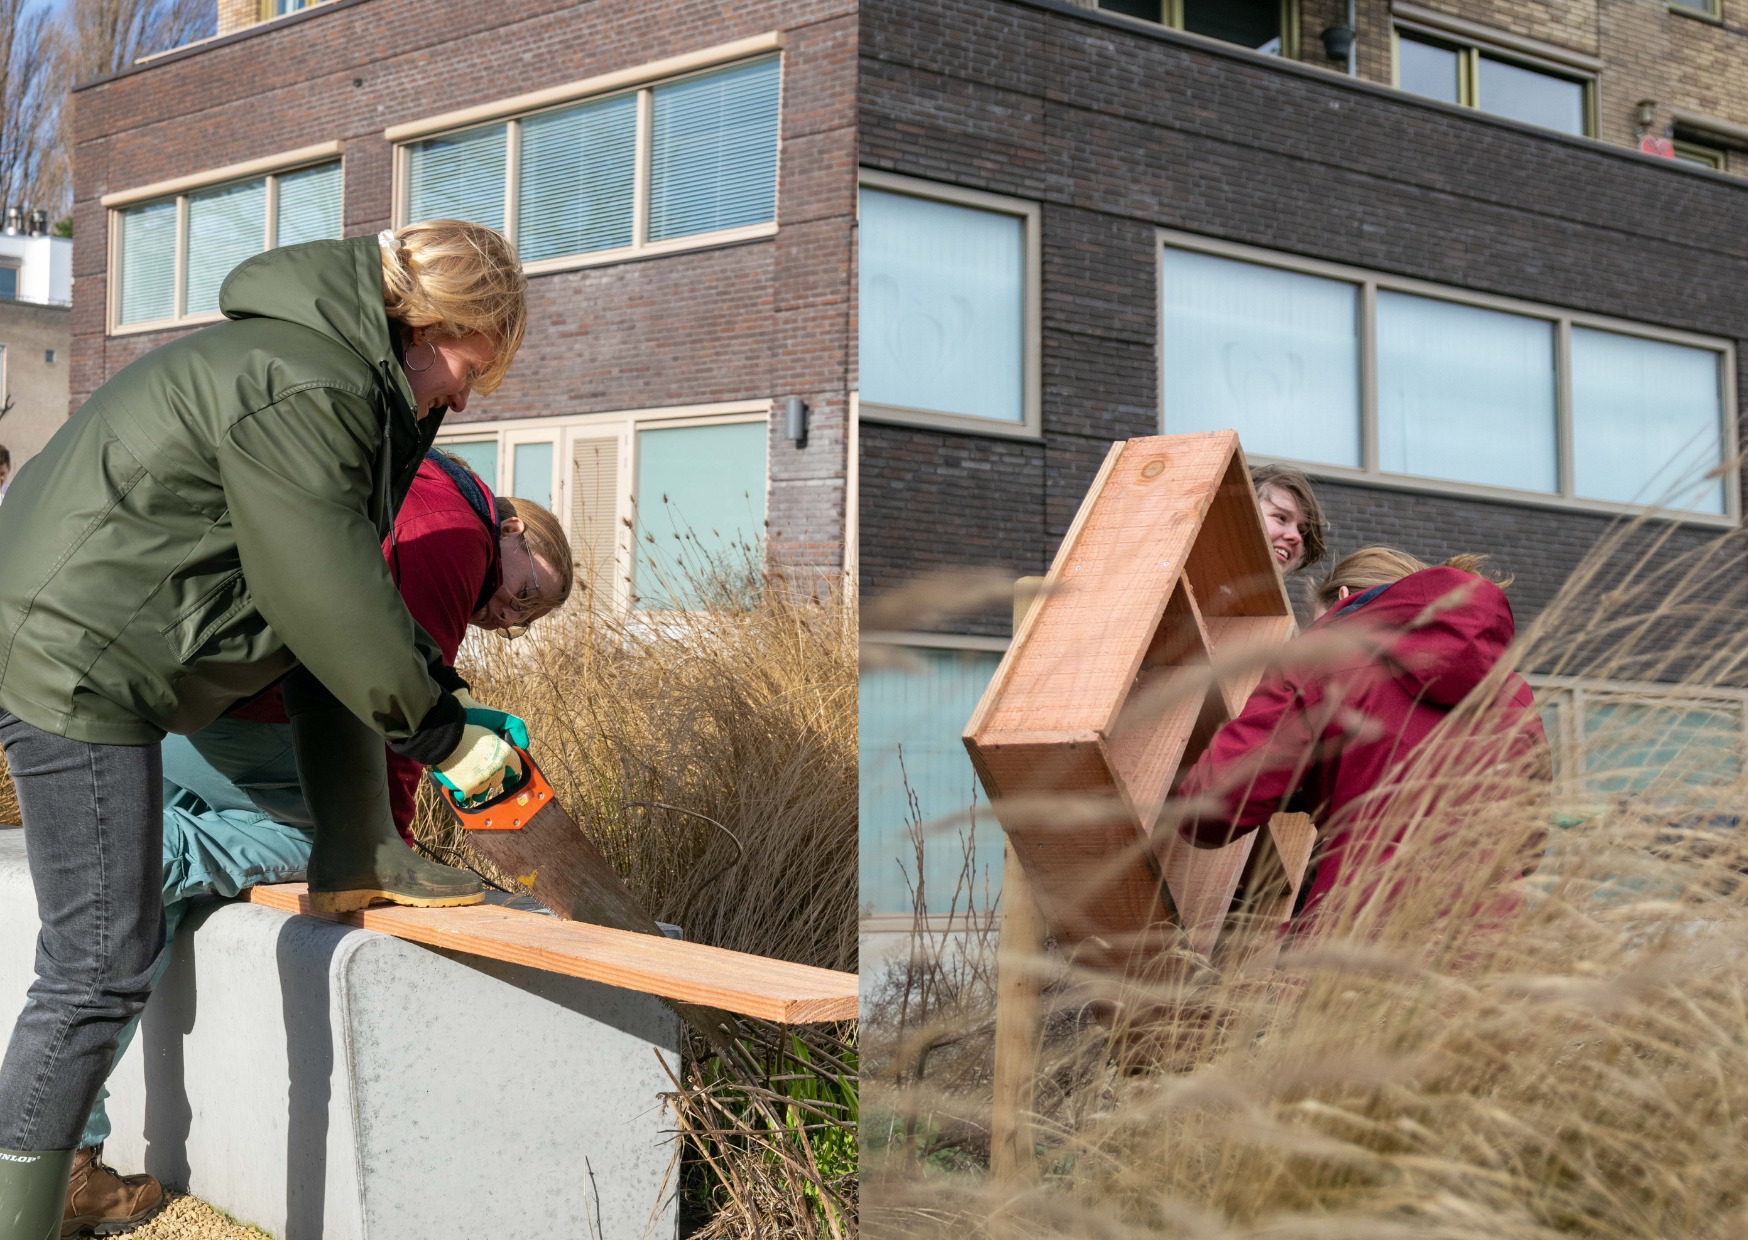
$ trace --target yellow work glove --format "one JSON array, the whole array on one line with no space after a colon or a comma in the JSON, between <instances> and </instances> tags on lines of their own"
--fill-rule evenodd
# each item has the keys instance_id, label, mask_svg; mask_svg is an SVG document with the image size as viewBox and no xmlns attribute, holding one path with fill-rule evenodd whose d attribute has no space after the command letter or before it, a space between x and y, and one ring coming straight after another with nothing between
<instances>
[{"instance_id":1,"label":"yellow work glove","mask_svg":"<svg viewBox=\"0 0 1748 1240\"><path fill-rule=\"evenodd\" d=\"M514 749L501 737L486 727L469 724L464 727L460 745L433 771L437 780L452 791L465 808L492 798L502 792L507 780L513 785L522 775L522 764Z\"/></svg>"},{"instance_id":2,"label":"yellow work glove","mask_svg":"<svg viewBox=\"0 0 1748 1240\"><path fill-rule=\"evenodd\" d=\"M453 695L464 709L466 723L482 726L503 737L516 747L525 749L530 744L525 721L519 717L478 703L466 689L456 691Z\"/></svg>"}]
</instances>

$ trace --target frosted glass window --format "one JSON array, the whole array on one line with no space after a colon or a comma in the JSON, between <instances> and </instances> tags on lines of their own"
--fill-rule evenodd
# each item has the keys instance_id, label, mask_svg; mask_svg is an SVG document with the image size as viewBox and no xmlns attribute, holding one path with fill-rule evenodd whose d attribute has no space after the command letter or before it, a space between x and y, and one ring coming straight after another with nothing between
<instances>
[{"instance_id":1,"label":"frosted glass window","mask_svg":"<svg viewBox=\"0 0 1748 1240\"><path fill-rule=\"evenodd\" d=\"M1398 84L1402 90L1456 105L1460 100L1460 56L1457 50L1399 35L1397 45Z\"/></svg>"},{"instance_id":2,"label":"frosted glass window","mask_svg":"<svg viewBox=\"0 0 1748 1240\"><path fill-rule=\"evenodd\" d=\"M960 736L1001 659L995 652L914 650L922 671L884 669L863 674L859 682L859 855L860 901L875 914L909 913L913 906L904 871L913 885L917 879L914 846L908 833L912 815L906 792L916 796L925 832L924 873L927 912L940 915L950 911L962 866L961 837L970 835L975 846L975 899L982 909L1000 889L1004 837L977 780ZM958 912L965 910L965 894L959 893ZM970 820L975 798L976 821Z\"/></svg>"},{"instance_id":3,"label":"frosted glass window","mask_svg":"<svg viewBox=\"0 0 1748 1240\"><path fill-rule=\"evenodd\" d=\"M1723 481L1703 478L1723 457L1719 354L1713 351L1573 326L1571 337L1573 440L1576 494L1585 498L1666 505L1705 513L1725 512Z\"/></svg>"},{"instance_id":4,"label":"frosted glass window","mask_svg":"<svg viewBox=\"0 0 1748 1240\"><path fill-rule=\"evenodd\" d=\"M323 239L339 239L343 236L341 163L336 162L283 175L278 178L277 244L282 246Z\"/></svg>"},{"instance_id":5,"label":"frosted glass window","mask_svg":"<svg viewBox=\"0 0 1748 1240\"><path fill-rule=\"evenodd\" d=\"M632 245L637 96L624 95L607 101L531 117L523 123L518 240L520 254L525 261Z\"/></svg>"},{"instance_id":6,"label":"frosted glass window","mask_svg":"<svg viewBox=\"0 0 1748 1240\"><path fill-rule=\"evenodd\" d=\"M238 264L265 249L266 183L264 179L187 195L187 252L184 314L193 315L218 311L221 283Z\"/></svg>"},{"instance_id":7,"label":"frosted glass window","mask_svg":"<svg viewBox=\"0 0 1748 1240\"><path fill-rule=\"evenodd\" d=\"M637 607L647 609L682 608L698 604L706 586L722 574L734 577L757 559L764 533L768 425L762 421L721 425L645 430L638 432L636 480L636 558L634 581Z\"/></svg>"},{"instance_id":8,"label":"frosted glass window","mask_svg":"<svg viewBox=\"0 0 1748 1240\"><path fill-rule=\"evenodd\" d=\"M438 449L462 460L495 494L498 488L497 470L498 458L498 442L493 439L473 442L439 444ZM547 485L550 490L550 480Z\"/></svg>"},{"instance_id":9,"label":"frosted glass window","mask_svg":"<svg viewBox=\"0 0 1748 1240\"><path fill-rule=\"evenodd\" d=\"M554 448L551 441L517 444L513 450L513 474L511 494L514 498L531 500L552 511L552 489Z\"/></svg>"},{"instance_id":10,"label":"frosted glass window","mask_svg":"<svg viewBox=\"0 0 1748 1240\"><path fill-rule=\"evenodd\" d=\"M1161 324L1164 427L1166 434L1235 429L1247 452L1354 467L1360 466L1358 285L1168 247L1163 251Z\"/></svg>"},{"instance_id":11,"label":"frosted glass window","mask_svg":"<svg viewBox=\"0 0 1748 1240\"><path fill-rule=\"evenodd\" d=\"M1376 301L1380 469L1388 472L1548 493L1558 493L1553 324L1546 321L1379 289Z\"/></svg>"},{"instance_id":12,"label":"frosted glass window","mask_svg":"<svg viewBox=\"0 0 1748 1240\"><path fill-rule=\"evenodd\" d=\"M653 90L649 239L655 241L773 221L775 213L780 77L778 60L772 59L696 77Z\"/></svg>"},{"instance_id":13,"label":"frosted glass window","mask_svg":"<svg viewBox=\"0 0 1748 1240\"><path fill-rule=\"evenodd\" d=\"M1017 216L865 188L860 193L859 328L862 402L969 416L1017 424L1024 422L1024 220Z\"/></svg>"},{"instance_id":14,"label":"frosted glass window","mask_svg":"<svg viewBox=\"0 0 1748 1240\"><path fill-rule=\"evenodd\" d=\"M466 220L501 231L504 227L506 155L506 127L502 124L419 142L409 150L408 222L445 218Z\"/></svg>"},{"instance_id":15,"label":"frosted glass window","mask_svg":"<svg viewBox=\"0 0 1748 1240\"><path fill-rule=\"evenodd\" d=\"M177 238L177 203L173 200L126 209L121 215L121 262L120 323L130 324L169 319L175 315L174 297Z\"/></svg>"},{"instance_id":16,"label":"frosted glass window","mask_svg":"<svg viewBox=\"0 0 1748 1240\"><path fill-rule=\"evenodd\" d=\"M1513 119L1575 135L1583 135L1585 131L1584 85L1580 82L1483 56L1480 60L1477 106L1483 110Z\"/></svg>"}]
</instances>

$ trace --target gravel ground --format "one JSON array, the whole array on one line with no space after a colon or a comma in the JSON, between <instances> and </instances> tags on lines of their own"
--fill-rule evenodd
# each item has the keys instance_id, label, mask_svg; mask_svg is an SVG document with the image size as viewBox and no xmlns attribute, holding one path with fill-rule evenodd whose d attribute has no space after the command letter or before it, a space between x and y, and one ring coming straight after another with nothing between
<instances>
[{"instance_id":1,"label":"gravel ground","mask_svg":"<svg viewBox=\"0 0 1748 1240\"><path fill-rule=\"evenodd\" d=\"M122 1238L138 1240L264 1240L267 1234L254 1228L238 1223L192 1196L171 1191L168 1205L142 1228L118 1234Z\"/></svg>"}]
</instances>

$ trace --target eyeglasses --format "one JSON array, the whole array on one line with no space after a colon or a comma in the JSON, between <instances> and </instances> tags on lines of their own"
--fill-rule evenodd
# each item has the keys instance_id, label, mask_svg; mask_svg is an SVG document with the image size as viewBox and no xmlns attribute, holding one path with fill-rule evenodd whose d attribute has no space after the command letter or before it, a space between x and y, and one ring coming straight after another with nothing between
<instances>
[{"instance_id":1,"label":"eyeglasses","mask_svg":"<svg viewBox=\"0 0 1748 1240\"><path fill-rule=\"evenodd\" d=\"M525 533L519 536L523 551L528 560L532 585L527 590L512 596L514 614L525 621L521 627L526 628L526 619L542 602L536 559L528 545Z\"/></svg>"}]
</instances>

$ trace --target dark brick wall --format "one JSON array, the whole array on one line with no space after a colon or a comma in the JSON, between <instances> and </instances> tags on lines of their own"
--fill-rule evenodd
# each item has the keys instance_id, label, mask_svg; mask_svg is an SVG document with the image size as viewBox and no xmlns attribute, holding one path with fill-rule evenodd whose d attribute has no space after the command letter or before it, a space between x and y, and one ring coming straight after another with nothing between
<instances>
[{"instance_id":1,"label":"dark brick wall","mask_svg":"<svg viewBox=\"0 0 1748 1240\"><path fill-rule=\"evenodd\" d=\"M786 37L778 234L772 240L533 277L527 342L500 391L469 406L464 420L560 414L771 398L780 404L771 433L769 513L774 550L788 561L827 570L842 564L847 411L851 360L857 28L855 0L759 0L733 5L696 0L462 0L436 5L413 0L354 0L178 53L75 92L75 277L71 386L72 409L117 370L174 333L105 337L104 194L338 138L344 147L346 235L374 232L388 225L392 192L389 126L781 29ZM809 447L799 452L782 436L781 401L793 394L812 406Z\"/></svg>"},{"instance_id":2,"label":"dark brick wall","mask_svg":"<svg viewBox=\"0 0 1748 1240\"><path fill-rule=\"evenodd\" d=\"M1043 572L1112 439L1157 433L1155 227L1160 226L1467 288L1737 339L1748 338L1748 187L1591 142L1560 137L1291 64L1212 48L1170 31L1149 32L1044 0L864 0L861 11L860 147L863 165L1041 202L1043 223L1043 440L1024 444L930 431L864 426L861 444L860 566L864 591L874 592L928 566L994 563L1026 573ZM1511 592L1521 620L1543 607L1609 522L1603 517L1330 482L1320 485L1341 553L1368 542L1390 542L1429 560L1460 551L1490 552L1519 579ZM951 627L1005 635L1007 618L994 611ZM1716 532L1682 529L1674 545L1690 546Z\"/></svg>"}]
</instances>

